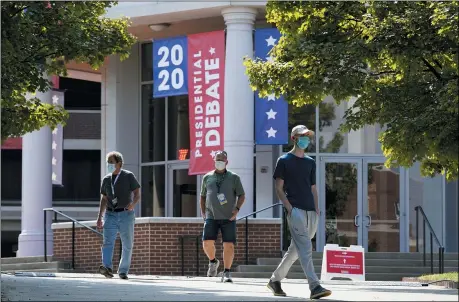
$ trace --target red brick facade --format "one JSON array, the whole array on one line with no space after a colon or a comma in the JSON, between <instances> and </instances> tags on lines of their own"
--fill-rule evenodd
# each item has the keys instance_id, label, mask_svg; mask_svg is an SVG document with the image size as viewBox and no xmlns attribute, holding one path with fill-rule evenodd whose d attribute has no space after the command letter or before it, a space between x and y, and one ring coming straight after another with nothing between
<instances>
[{"instance_id":1,"label":"red brick facade","mask_svg":"<svg viewBox=\"0 0 459 302\"><path fill-rule=\"evenodd\" d=\"M208 261L202 249L201 235L203 224L201 219L185 218L136 218L134 247L130 273L135 274L162 275L181 275L182 256L179 235L199 235L199 268L200 276L205 276ZM249 262L253 264L258 257L280 257L281 234L280 229L280 219L249 219ZM77 227L75 237L75 270L93 274L101 263L101 255L100 250L102 243L102 237L85 228ZM54 245L54 260L72 261L72 232L71 223L58 223L53 225ZM184 275L196 275L196 239L187 237L184 244ZM235 249L235 257L233 267L245 263L245 220L238 222L237 226L238 242ZM119 258L119 238L115 246L114 261L114 269L117 269ZM222 250L221 235L216 243L217 251L217 258L222 259ZM93 227L95 222L90 222L86 225Z\"/></svg>"}]
</instances>

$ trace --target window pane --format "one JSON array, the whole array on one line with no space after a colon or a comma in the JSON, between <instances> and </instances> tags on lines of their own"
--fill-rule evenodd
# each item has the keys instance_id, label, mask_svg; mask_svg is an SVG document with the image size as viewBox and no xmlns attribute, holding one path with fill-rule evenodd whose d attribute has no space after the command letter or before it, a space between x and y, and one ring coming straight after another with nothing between
<instances>
[{"instance_id":1,"label":"window pane","mask_svg":"<svg viewBox=\"0 0 459 302\"><path fill-rule=\"evenodd\" d=\"M165 98L157 99L153 99L152 88L153 90L153 85L142 85L142 133L142 162L165 161Z\"/></svg>"},{"instance_id":2,"label":"window pane","mask_svg":"<svg viewBox=\"0 0 459 302\"><path fill-rule=\"evenodd\" d=\"M22 178L22 150L1 150L1 196L3 200L21 200Z\"/></svg>"},{"instance_id":3,"label":"window pane","mask_svg":"<svg viewBox=\"0 0 459 302\"><path fill-rule=\"evenodd\" d=\"M458 205L459 196L458 192L459 186L459 180L447 182L445 186L445 222L446 227L447 225L447 230L445 233L445 252L453 252L457 253L459 245L458 244L459 235L458 232L459 228L458 221L459 223L458 214Z\"/></svg>"},{"instance_id":4,"label":"window pane","mask_svg":"<svg viewBox=\"0 0 459 302\"><path fill-rule=\"evenodd\" d=\"M327 162L325 165L325 192L320 192L320 194L325 194L326 218L325 224L326 232L326 244L338 244L341 246L357 245L358 233L357 227L354 224L354 218L358 211L358 207L357 203L358 197L357 193L358 189L357 164L353 163L337 163Z\"/></svg>"},{"instance_id":5,"label":"window pane","mask_svg":"<svg viewBox=\"0 0 459 302\"><path fill-rule=\"evenodd\" d=\"M173 176L173 194L172 198L173 206L173 217L197 217L197 175L188 175L188 169L182 169L180 170L172 170Z\"/></svg>"},{"instance_id":6,"label":"window pane","mask_svg":"<svg viewBox=\"0 0 459 302\"><path fill-rule=\"evenodd\" d=\"M101 158L100 150L64 150L63 155L62 186L53 186L53 201L71 201L77 203L81 201L98 201L100 196L101 170Z\"/></svg>"},{"instance_id":7,"label":"window pane","mask_svg":"<svg viewBox=\"0 0 459 302\"><path fill-rule=\"evenodd\" d=\"M182 160L189 159L190 139L189 141L190 132L189 134L188 95L184 95L180 96L168 97L168 160Z\"/></svg>"},{"instance_id":8,"label":"window pane","mask_svg":"<svg viewBox=\"0 0 459 302\"><path fill-rule=\"evenodd\" d=\"M384 162L378 163L369 163L367 167L367 192L368 198L363 202L367 202L368 214L371 218L371 222L367 228L368 234L368 252L400 252L400 184L400 168L395 168L389 169L384 167Z\"/></svg>"},{"instance_id":9,"label":"window pane","mask_svg":"<svg viewBox=\"0 0 459 302\"><path fill-rule=\"evenodd\" d=\"M409 170L409 204L408 208L410 209L409 216L410 224L409 228L410 240L410 252L416 252L416 206L421 206L423 209L433 229L440 241L443 239L443 221L444 205L442 201L443 190L443 180L441 175L431 178L422 176L420 170L420 163L416 162ZM423 246L423 228L422 223L423 219L421 214L419 214L419 223L418 227L419 235L419 247L422 252ZM430 250L429 230L426 226L426 236L427 242L425 242L426 250ZM434 241L434 249L439 248Z\"/></svg>"},{"instance_id":10,"label":"window pane","mask_svg":"<svg viewBox=\"0 0 459 302\"><path fill-rule=\"evenodd\" d=\"M141 44L141 63L142 77L141 81L152 81L153 79L153 56L152 52L153 50L152 43L143 43L145 44Z\"/></svg>"},{"instance_id":11,"label":"window pane","mask_svg":"<svg viewBox=\"0 0 459 302\"><path fill-rule=\"evenodd\" d=\"M74 109L77 110L101 110L101 83L70 78L61 77L59 80L59 89L65 90L65 103L64 105L65 109L70 110Z\"/></svg>"},{"instance_id":12,"label":"window pane","mask_svg":"<svg viewBox=\"0 0 459 302\"><path fill-rule=\"evenodd\" d=\"M332 97L326 97L319 107L319 130L320 134L319 143L319 152L332 153L374 154L382 154L381 145L378 140L379 133L382 129L377 125L368 125L356 131L352 131L348 133L343 133L339 131L339 127L344 121L344 115L347 109L352 107L353 101L344 101L338 105Z\"/></svg>"},{"instance_id":13,"label":"window pane","mask_svg":"<svg viewBox=\"0 0 459 302\"><path fill-rule=\"evenodd\" d=\"M64 201L78 203L85 201L95 201L99 200L100 185L101 177L100 173L101 159L99 150L63 150L62 182L63 186L53 186L53 201ZM4 200L21 200L22 176L22 150L2 150L2 189L1 193Z\"/></svg>"},{"instance_id":14,"label":"window pane","mask_svg":"<svg viewBox=\"0 0 459 302\"><path fill-rule=\"evenodd\" d=\"M283 152L289 152L293 147L293 142L290 137L290 135L292 128L298 125L305 125L309 129L313 131L316 129L315 124L316 117L315 110L315 106L311 105L307 105L299 107L289 104L288 107L288 119L289 127L288 125L289 140L289 144L283 146ZM309 146L306 150L306 152L314 153L316 149L315 144L315 138L312 138L311 142Z\"/></svg>"},{"instance_id":15,"label":"window pane","mask_svg":"<svg viewBox=\"0 0 459 302\"><path fill-rule=\"evenodd\" d=\"M165 168L164 164L159 166L154 166L142 167L142 177L141 181L142 185L141 194L142 198L141 203L141 217L165 217Z\"/></svg>"}]
</instances>

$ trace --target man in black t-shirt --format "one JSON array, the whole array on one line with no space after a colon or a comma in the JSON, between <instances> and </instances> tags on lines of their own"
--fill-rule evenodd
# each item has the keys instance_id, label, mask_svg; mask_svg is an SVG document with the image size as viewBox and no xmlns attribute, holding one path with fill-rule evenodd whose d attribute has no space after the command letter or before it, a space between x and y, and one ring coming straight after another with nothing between
<instances>
[{"instance_id":1,"label":"man in black t-shirt","mask_svg":"<svg viewBox=\"0 0 459 302\"><path fill-rule=\"evenodd\" d=\"M273 177L275 180L276 191L278 198L282 201L287 212L287 218L292 239L291 244L278 267L274 272L267 286L272 291L275 296L286 296L286 293L282 290L280 281L285 278L292 264L299 258L304 272L308 280L309 286L311 292L310 299L317 299L328 296L332 293L320 285L317 275L315 273L312 258L312 245L311 240L314 236L316 232L319 218L318 198L316 186L316 166L315 162L312 158L305 155L304 150L309 146L310 138L315 134L305 126L299 125L292 129L291 136L294 143L294 148L288 153L280 157L277 162Z\"/></svg>"},{"instance_id":2,"label":"man in black t-shirt","mask_svg":"<svg viewBox=\"0 0 459 302\"><path fill-rule=\"evenodd\" d=\"M112 261L115 242L117 234L119 233L122 245L122 250L121 259L118 270L119 277L122 279L128 279L127 275L130 267L133 246L135 218L134 208L136 204L140 199L140 185L132 172L122 169L123 163L123 156L118 152L111 152L107 154L107 169L109 173L104 178L101 185L101 197L99 213L97 221L97 228L103 228L102 264L99 268L99 273L108 278L113 278L112 265ZM102 216L105 218L102 223Z\"/></svg>"}]
</instances>

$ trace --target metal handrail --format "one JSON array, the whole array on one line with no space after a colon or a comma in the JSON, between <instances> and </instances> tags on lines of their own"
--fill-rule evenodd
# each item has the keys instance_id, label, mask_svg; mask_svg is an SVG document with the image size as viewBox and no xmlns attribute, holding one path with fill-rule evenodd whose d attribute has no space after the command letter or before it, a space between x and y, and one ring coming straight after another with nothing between
<instances>
[{"instance_id":1,"label":"metal handrail","mask_svg":"<svg viewBox=\"0 0 459 302\"><path fill-rule=\"evenodd\" d=\"M57 214L58 214L68 219L72 222L72 269L75 269L75 223L95 233L100 236L103 236L103 234L95 229L94 229L67 215L62 212L57 210L53 208L45 208L43 209L44 217L44 261L47 262L47 212L50 211L54 213L55 220L57 221ZM120 239L120 260L121 258L122 248L122 244Z\"/></svg>"},{"instance_id":2,"label":"metal handrail","mask_svg":"<svg viewBox=\"0 0 459 302\"><path fill-rule=\"evenodd\" d=\"M423 217L423 265L426 266L426 225L426 223L428 227L430 232L430 253L431 271L432 275L434 273L433 260L433 238L437 244L439 248L439 254L438 252L439 262L439 274L444 273L444 256L445 248L440 242L427 217L422 207L420 206L415 206L416 216L416 252L419 252L419 211Z\"/></svg>"},{"instance_id":3,"label":"metal handrail","mask_svg":"<svg viewBox=\"0 0 459 302\"><path fill-rule=\"evenodd\" d=\"M103 234L95 229L92 228L73 218L65 214L64 213L53 208L44 208L43 210L46 214L46 211L51 211L60 215L68 219L77 224L82 226L99 235L102 236ZM45 219L46 221L46 218Z\"/></svg>"},{"instance_id":4,"label":"metal handrail","mask_svg":"<svg viewBox=\"0 0 459 302\"><path fill-rule=\"evenodd\" d=\"M256 214L275 207L277 206L281 206L284 204L282 203L277 203L270 206L266 207L262 209L249 214L239 218L235 221L238 221L244 219L246 220L245 225L245 264L247 265L249 264L248 251L248 241L249 243L248 236L248 218ZM283 226L283 219L281 219L281 230Z\"/></svg>"},{"instance_id":5,"label":"metal handrail","mask_svg":"<svg viewBox=\"0 0 459 302\"><path fill-rule=\"evenodd\" d=\"M182 276L185 276L184 269L185 269L184 264L184 244L186 239L195 239L196 245L196 276L199 276L200 271L199 266L199 241L200 235L179 235L179 240L181 247L181 270Z\"/></svg>"}]
</instances>

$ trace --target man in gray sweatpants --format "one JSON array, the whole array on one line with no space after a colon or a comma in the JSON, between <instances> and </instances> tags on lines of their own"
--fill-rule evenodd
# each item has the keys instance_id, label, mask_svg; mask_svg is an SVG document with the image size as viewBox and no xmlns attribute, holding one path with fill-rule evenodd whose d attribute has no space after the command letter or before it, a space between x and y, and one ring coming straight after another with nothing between
<instances>
[{"instance_id":1,"label":"man in gray sweatpants","mask_svg":"<svg viewBox=\"0 0 459 302\"><path fill-rule=\"evenodd\" d=\"M282 201L287 212L287 218L292 239L290 247L277 268L274 272L267 286L272 291L275 296L286 296L286 293L282 290L280 281L285 278L293 263L299 258L304 272L308 280L309 286L311 292L310 299L317 299L331 295L331 291L322 287L314 270L312 258L312 245L311 240L315 235L317 228L319 216L318 198L315 179L316 177L316 165L313 159L305 155L304 150L309 146L310 138L315 134L305 126L299 125L292 129L291 136L295 144L293 149L280 157L277 162L273 177L275 180L278 198Z\"/></svg>"}]
</instances>

